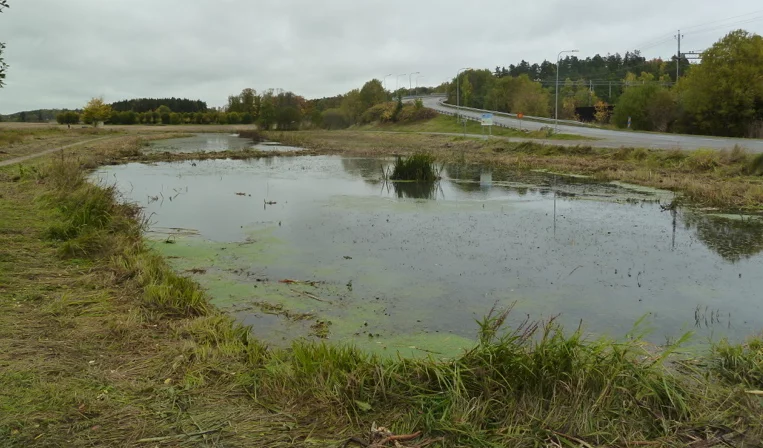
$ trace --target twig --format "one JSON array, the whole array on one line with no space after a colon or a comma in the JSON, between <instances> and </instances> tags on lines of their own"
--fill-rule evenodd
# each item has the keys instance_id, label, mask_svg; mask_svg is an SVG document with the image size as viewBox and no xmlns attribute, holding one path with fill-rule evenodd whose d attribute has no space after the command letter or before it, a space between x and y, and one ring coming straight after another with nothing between
<instances>
[{"instance_id":1,"label":"twig","mask_svg":"<svg viewBox=\"0 0 763 448\"><path fill-rule=\"evenodd\" d=\"M379 442L370 446L375 446L382 447L388 443L394 441L406 441L411 440L417 438L421 436L421 431L417 431L416 433L405 435L393 435L386 437Z\"/></svg>"},{"instance_id":2,"label":"twig","mask_svg":"<svg viewBox=\"0 0 763 448\"><path fill-rule=\"evenodd\" d=\"M301 291L296 290L292 288L290 288L291 291L300 294L317 301L324 303L331 303L331 302L321 299L309 293Z\"/></svg>"},{"instance_id":3,"label":"twig","mask_svg":"<svg viewBox=\"0 0 763 448\"><path fill-rule=\"evenodd\" d=\"M144 443L157 442L179 438L192 437L218 432L222 430L222 428L213 429L199 432L196 433L182 434L177 435L160 437L146 438L138 440L136 443Z\"/></svg>"}]
</instances>

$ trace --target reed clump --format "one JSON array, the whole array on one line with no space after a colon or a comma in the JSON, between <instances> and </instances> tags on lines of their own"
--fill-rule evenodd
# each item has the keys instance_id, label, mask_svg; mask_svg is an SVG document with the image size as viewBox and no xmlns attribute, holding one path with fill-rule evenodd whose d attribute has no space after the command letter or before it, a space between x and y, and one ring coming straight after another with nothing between
<instances>
[{"instance_id":1,"label":"reed clump","mask_svg":"<svg viewBox=\"0 0 763 448\"><path fill-rule=\"evenodd\" d=\"M439 179L438 171L436 165L436 159L432 154L424 152L418 152L406 157L398 156L395 161L392 174L390 180L433 182Z\"/></svg>"}]
</instances>

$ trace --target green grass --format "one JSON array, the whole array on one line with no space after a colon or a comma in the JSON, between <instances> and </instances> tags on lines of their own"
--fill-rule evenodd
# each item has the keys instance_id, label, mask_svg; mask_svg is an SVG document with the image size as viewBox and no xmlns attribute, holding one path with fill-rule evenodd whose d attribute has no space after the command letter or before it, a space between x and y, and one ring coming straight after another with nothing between
<instances>
[{"instance_id":1,"label":"green grass","mask_svg":"<svg viewBox=\"0 0 763 448\"><path fill-rule=\"evenodd\" d=\"M480 123L473 121L467 121L465 126L457 121L455 117L443 115L439 115L434 118L425 121L407 124L392 124L370 125L364 126L360 129L367 130L377 130L401 132L420 132L443 133L459 133L487 135L489 131L487 127L483 127ZM577 135L571 134L556 134L546 131L522 131L518 129L492 126L492 136L525 138L559 140L592 140L592 139Z\"/></svg>"},{"instance_id":2,"label":"green grass","mask_svg":"<svg viewBox=\"0 0 763 448\"><path fill-rule=\"evenodd\" d=\"M408 181L433 182L438 179L437 170L435 163L435 158L431 154L420 152L406 157L397 157L394 164L392 173L390 177L391 180Z\"/></svg>"}]
</instances>

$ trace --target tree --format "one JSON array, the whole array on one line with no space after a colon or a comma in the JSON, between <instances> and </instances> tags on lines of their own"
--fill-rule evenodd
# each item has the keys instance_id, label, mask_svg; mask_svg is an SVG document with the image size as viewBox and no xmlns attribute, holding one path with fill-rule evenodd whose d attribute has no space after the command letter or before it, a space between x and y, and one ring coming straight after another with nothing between
<instances>
[{"instance_id":1,"label":"tree","mask_svg":"<svg viewBox=\"0 0 763 448\"><path fill-rule=\"evenodd\" d=\"M619 128L627 127L629 116L632 122L631 127L637 130L644 130L665 131L676 116L676 103L671 92L654 80L654 75L647 73L643 73L638 78L630 73L625 82L635 84L627 87L625 91L619 98L615 106L612 120Z\"/></svg>"},{"instance_id":2,"label":"tree","mask_svg":"<svg viewBox=\"0 0 763 448\"><path fill-rule=\"evenodd\" d=\"M469 80L468 76L464 76L463 82L461 80L460 93L462 99L460 103L464 106L469 107L471 101L472 93L472 85Z\"/></svg>"},{"instance_id":3,"label":"tree","mask_svg":"<svg viewBox=\"0 0 763 448\"><path fill-rule=\"evenodd\" d=\"M0 88L4 87L4 80L6 76L6 72L9 66L4 62L2 55L5 48L5 44L0 41ZM7 1L8 0L0 0L0 14L4 9L9 7Z\"/></svg>"},{"instance_id":4,"label":"tree","mask_svg":"<svg viewBox=\"0 0 763 448\"><path fill-rule=\"evenodd\" d=\"M323 128L331 130L342 129L346 128L350 125L348 119L342 110L338 108L332 108L324 111L321 116L321 124Z\"/></svg>"},{"instance_id":5,"label":"tree","mask_svg":"<svg viewBox=\"0 0 763 448\"><path fill-rule=\"evenodd\" d=\"M595 108L595 112L594 116L597 123L601 124L605 124L609 123L611 112L610 114L609 105L601 100L596 103Z\"/></svg>"},{"instance_id":6,"label":"tree","mask_svg":"<svg viewBox=\"0 0 763 448\"><path fill-rule=\"evenodd\" d=\"M763 37L740 30L728 34L704 53L701 64L692 67L687 75L681 79L677 87L688 125L690 131L716 135L744 137L748 135L756 122L763 121Z\"/></svg>"},{"instance_id":7,"label":"tree","mask_svg":"<svg viewBox=\"0 0 763 448\"><path fill-rule=\"evenodd\" d=\"M162 124L166 125L170 124L171 120L171 116L172 111L169 107L165 105L161 105L156 111L158 113L161 120Z\"/></svg>"},{"instance_id":8,"label":"tree","mask_svg":"<svg viewBox=\"0 0 763 448\"><path fill-rule=\"evenodd\" d=\"M386 102L387 94L383 87L382 83L377 79L373 79L373 80L366 82L359 92L360 100L364 111L377 104Z\"/></svg>"},{"instance_id":9,"label":"tree","mask_svg":"<svg viewBox=\"0 0 763 448\"><path fill-rule=\"evenodd\" d=\"M65 112L59 113L56 117L57 122L60 124L65 124L69 126L73 124L78 124L80 119L79 115L75 112L71 111L67 111Z\"/></svg>"},{"instance_id":10,"label":"tree","mask_svg":"<svg viewBox=\"0 0 763 448\"><path fill-rule=\"evenodd\" d=\"M86 105L83 109L82 116L82 120L87 124L92 124L93 126L97 126L99 122L107 121L111 115L111 107L105 103L103 97L93 97Z\"/></svg>"},{"instance_id":11,"label":"tree","mask_svg":"<svg viewBox=\"0 0 763 448\"><path fill-rule=\"evenodd\" d=\"M258 122L262 129L267 130L271 129L276 120L276 111L272 96L262 97L260 107L260 112Z\"/></svg>"}]
</instances>

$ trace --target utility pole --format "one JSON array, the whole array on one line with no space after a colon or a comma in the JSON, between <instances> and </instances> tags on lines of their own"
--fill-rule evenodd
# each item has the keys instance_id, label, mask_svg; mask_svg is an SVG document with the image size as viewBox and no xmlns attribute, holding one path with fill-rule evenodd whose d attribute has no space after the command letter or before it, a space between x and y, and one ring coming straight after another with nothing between
<instances>
[{"instance_id":1,"label":"utility pole","mask_svg":"<svg viewBox=\"0 0 763 448\"><path fill-rule=\"evenodd\" d=\"M558 132L558 107L559 85L559 68L560 58L562 54L567 53L575 53L580 50L563 50L558 53L556 64L556 83L555 106L555 124L554 133Z\"/></svg>"},{"instance_id":2,"label":"utility pole","mask_svg":"<svg viewBox=\"0 0 763 448\"><path fill-rule=\"evenodd\" d=\"M677 54L676 78L676 82L677 82L680 76L680 71L681 49L681 38L683 37L680 32L680 29L675 37L676 37L678 45Z\"/></svg>"}]
</instances>

